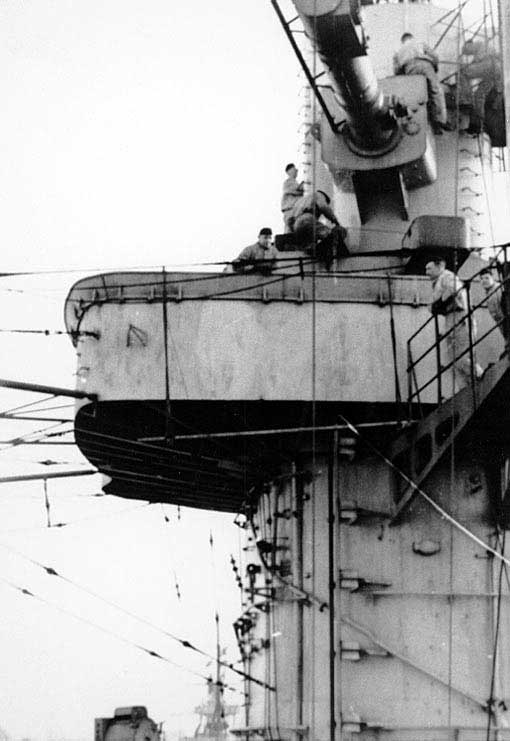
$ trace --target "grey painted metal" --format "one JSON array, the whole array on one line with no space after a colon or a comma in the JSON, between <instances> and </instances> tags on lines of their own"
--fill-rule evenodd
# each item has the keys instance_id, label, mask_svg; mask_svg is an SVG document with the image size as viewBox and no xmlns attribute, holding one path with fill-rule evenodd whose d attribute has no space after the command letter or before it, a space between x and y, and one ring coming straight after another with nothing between
<instances>
[{"instance_id":1,"label":"grey painted metal","mask_svg":"<svg viewBox=\"0 0 510 741\"><path fill-rule=\"evenodd\" d=\"M501 462L510 457L508 444L498 439L486 460L456 446L454 477L450 461L442 459L460 429L479 444L471 393L467 388L392 443L393 430L378 415L382 400L396 419L389 299L393 297L399 379L418 389L437 371L432 318L413 350L406 342L429 315L430 286L426 278L393 274L388 287L386 272L403 273L407 255L373 257L371 274L345 275L339 270L367 270L367 258L348 257L330 274L300 277L297 267L278 266L279 275L268 278L222 274L169 274L165 292L160 273L104 275L83 280L72 289L65 308L68 329L99 330L100 340L78 337L85 388L110 400L165 399L164 386L155 384L165 342L161 326L161 302L167 300L175 359L171 384L181 403L216 400L227 409L251 402L263 405L290 399L298 406L306 400L352 404L360 421L375 420L367 429L374 448L339 444L334 451L298 443L302 432L279 421L273 429L247 431L242 440L267 436L264 449L293 442L293 464L276 461L244 511L247 527L253 527L245 556L260 569L253 583L253 600L242 614L253 620L245 641L250 675L266 677L276 693L250 686L245 723L234 731L243 737L351 741L355 733L364 741L482 741L487 738L487 696L491 683L496 593L493 561L509 562L508 550L489 561L486 554L496 555L494 505L500 498ZM468 137L451 133L437 140L425 136L426 153L437 152L437 182L409 191L409 214L453 214L456 201L467 210L475 198L490 201L490 189L482 187L488 161ZM387 18L378 32L369 27L379 76L387 75L393 48L403 30L431 34L440 12L429 3L379 3L364 7L368 21ZM389 213L381 201L375 209L371 228L359 231L368 248L398 247L407 223ZM497 698L510 697L510 588L503 582ZM397 455L410 460L412 478L427 476L426 488L434 497L416 497L397 491L392 461ZM481 407L508 379L508 363L502 361L489 370L479 387ZM338 198L345 195L345 215L358 217L348 177L341 181L335 149L331 158ZM230 438L236 423L226 421L218 433L179 436L189 449L199 450L204 440ZM350 12L345 0L298 0L301 11ZM428 435L435 441L428 466L419 472L413 443ZM502 339L494 332L483 339L480 358L484 364L498 359ZM509 738L504 718L494 718L490 738ZM147 343L127 344L131 324L146 332ZM321 425L321 435L344 437L346 425ZM449 373L441 374L441 398L456 392ZM492 323L482 306L475 317L483 335ZM455 431L445 439L438 432L459 413ZM358 660L347 660L340 647L356 644ZM312 300L318 352L311 358ZM388 519L400 494L402 506L390 528ZM482 232L477 207L471 224L474 236ZM331 577L351 575L351 590ZM435 386L421 401L436 404ZM318 379L316 393L309 392L311 373ZM416 547L429 538L437 548ZM308 470L313 485L296 474ZM469 488L473 471L481 484ZM187 491L185 501L193 506L194 494ZM423 356L418 369L412 358Z\"/></svg>"},{"instance_id":2,"label":"grey painted metal","mask_svg":"<svg viewBox=\"0 0 510 741\"><path fill-rule=\"evenodd\" d=\"M393 443L391 456L392 460L406 456L410 478L403 474L402 479L406 486L397 498L393 513L393 522L398 521L418 490L420 485L436 467L442 457L450 447L452 442L473 417L477 407L488 399L500 383L509 378L509 360L505 357L496 364L488 368L483 378L477 386L476 400L470 387L466 387L439 407L416 427L411 434L411 438L406 432ZM419 440L430 439L430 456L424 465L418 466L415 456ZM453 421L447 434L438 437L437 430L449 420Z\"/></svg>"},{"instance_id":3,"label":"grey painted metal","mask_svg":"<svg viewBox=\"0 0 510 741\"><path fill-rule=\"evenodd\" d=\"M73 419L65 418L59 418L39 416L35 415L13 414L6 414L0 414L0 418L2 419L18 421L42 421L59 422L63 423L68 422L73 422Z\"/></svg>"},{"instance_id":4,"label":"grey painted metal","mask_svg":"<svg viewBox=\"0 0 510 741\"><path fill-rule=\"evenodd\" d=\"M317 425L313 427L276 428L270 429L228 432L208 433L185 435L176 435L174 440L196 440L205 439L253 437L271 435L282 435L311 432L346 431L349 429L347 425ZM393 427L399 429L407 427L415 423L415 421L390 421L367 423L362 423L358 425L360 429L382 428L380 427L389 428Z\"/></svg>"},{"instance_id":5,"label":"grey painted metal","mask_svg":"<svg viewBox=\"0 0 510 741\"><path fill-rule=\"evenodd\" d=\"M475 696L458 687L455 687L447 678L441 677L430 671L395 648L388 645L386 641L375 634L357 621L346 615L341 614L340 619L344 624L348 625L357 632L363 634L379 647L383 649L389 654L412 667L412 668L429 676L435 681L445 686L474 703L485 710L486 700L481 696Z\"/></svg>"},{"instance_id":6,"label":"grey painted metal","mask_svg":"<svg viewBox=\"0 0 510 741\"><path fill-rule=\"evenodd\" d=\"M371 259L372 273L366 261L353 257L342 260L343 267L329 273L317 273L314 279L311 275L285 274L264 278L259 275L248 275L205 273L167 273L166 289L168 300L173 304L200 300L286 302L298 305L312 302L314 295L312 290L315 279L315 300L345 304L352 302L385 304L389 302L386 273L396 271L392 276L394 303L399 305L424 306L430 302L430 290L428 282L423 276L398 276L402 269L402 262L393 268L385 260L375 263ZM66 300L65 309L66 328L70 333L78 331L82 317L91 306L110 305L132 303L157 303L162 301L163 289L161 273L155 272L139 273L115 273L98 275L78 281L72 288ZM344 273L340 270L363 271L356 274Z\"/></svg>"},{"instance_id":7,"label":"grey painted metal","mask_svg":"<svg viewBox=\"0 0 510 741\"><path fill-rule=\"evenodd\" d=\"M398 125L385 100L373 70L372 64L366 53L365 44L359 38L359 18L354 18L351 12L351 4L347 2L333 3L323 0L311 3L306 0L294 0L295 7L303 23L307 34L312 40L349 117L350 134L355 144L362 149L376 151L395 146L397 142Z\"/></svg>"},{"instance_id":8,"label":"grey painted metal","mask_svg":"<svg viewBox=\"0 0 510 741\"><path fill-rule=\"evenodd\" d=\"M328 108L315 78L310 70L308 65L294 37L291 27L291 23L285 19L277 0L271 0L271 3L279 19L296 56L310 86L313 90L316 97L331 128L334 132L338 129L338 125Z\"/></svg>"},{"instance_id":9,"label":"grey painted metal","mask_svg":"<svg viewBox=\"0 0 510 741\"><path fill-rule=\"evenodd\" d=\"M310 374L311 356L303 339L309 336L313 310L312 302L277 297L228 298L206 301L201 288L194 299L169 302L169 345L172 349L172 361L169 368L172 399L298 401L311 400ZM315 312L317 319L317 355L320 359L316 388L316 401L394 402L394 360L391 342L389 296L386 276L349 277L333 275L317 279ZM84 336L79 339L81 389L106 401L129 399L142 401L165 399L165 379L161 362L165 343L161 319L161 303L140 298L124 301L117 298L83 305L79 319L74 313L74 303L70 301L68 321L84 329L99 330L100 340ZM405 341L429 317L430 283L421 276L392 276L394 320L397 326L397 361L401 386L406 374ZM435 390L428 381L435 375L433 354L429 353L416 370L417 387L428 383L428 390L420 395L421 403L436 403ZM494 331L480 347L480 363L487 364L496 360L503 348L501 338ZM147 342L135 344L127 342L133 325L146 334ZM480 311L477 320L482 335L492 324L487 312ZM444 396L450 396L453 388L452 369L443 375ZM431 326L423 335L423 346L433 349L434 339ZM111 283L130 286L122 274L110 277ZM240 276L238 285L253 285L253 279Z\"/></svg>"},{"instance_id":10,"label":"grey painted metal","mask_svg":"<svg viewBox=\"0 0 510 741\"><path fill-rule=\"evenodd\" d=\"M100 473L95 469L85 469L83 470L78 470L58 472L49 472L38 474L30 474L2 477L0 477L0 484L5 483L10 483L43 480L66 478L73 477L94 475Z\"/></svg>"},{"instance_id":11,"label":"grey painted metal","mask_svg":"<svg viewBox=\"0 0 510 741\"><path fill-rule=\"evenodd\" d=\"M31 383L5 379L0 379L0 387L46 394L51 394L55 396L62 396L79 399L86 399L97 400L97 394L91 394L86 392L58 387Z\"/></svg>"}]
</instances>

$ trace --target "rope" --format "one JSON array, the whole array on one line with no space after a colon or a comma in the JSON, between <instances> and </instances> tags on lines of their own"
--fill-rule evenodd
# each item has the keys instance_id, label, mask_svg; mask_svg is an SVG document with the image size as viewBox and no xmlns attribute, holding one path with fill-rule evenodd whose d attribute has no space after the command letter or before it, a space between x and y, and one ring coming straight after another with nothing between
<instances>
[{"instance_id":1,"label":"rope","mask_svg":"<svg viewBox=\"0 0 510 741\"><path fill-rule=\"evenodd\" d=\"M387 277L388 292L390 312L390 330L392 346L394 373L395 393L397 408L397 420L399 423L402 419L402 401L399 376L398 372L397 353L397 345L393 301L393 291L391 279L391 276L388 272Z\"/></svg>"},{"instance_id":2,"label":"rope","mask_svg":"<svg viewBox=\"0 0 510 741\"><path fill-rule=\"evenodd\" d=\"M278 739L281 739L280 723L279 718L279 703L278 688L279 690L278 673L277 648L276 641L278 634L275 611L274 609L269 611L270 631L270 650L272 651L273 661L273 676L270 682L275 689L274 696L274 711L276 730Z\"/></svg>"},{"instance_id":3,"label":"rope","mask_svg":"<svg viewBox=\"0 0 510 741\"><path fill-rule=\"evenodd\" d=\"M128 610L88 588L81 585L60 573L50 565L44 564L1 542L0 547L24 560L29 562L43 570L49 576L55 577L69 584L79 591L87 594L133 619L142 624L147 626L165 636L178 643L183 647L199 654L217 663L218 667L223 667L228 669L245 679L268 689L274 691L273 687L257 679L234 667L232 663L219 659L196 646L188 640L177 636L169 631L156 625Z\"/></svg>"},{"instance_id":4,"label":"rope","mask_svg":"<svg viewBox=\"0 0 510 741\"><path fill-rule=\"evenodd\" d=\"M452 689L453 667L453 611L454 607L453 594L453 543L454 535L453 524L449 526L449 570L448 629L448 684L447 707L448 726L451 734L452 726ZM460 156L460 92L459 75L457 75L455 106L456 124L456 136L454 198L454 214L458 217L459 205L459 180L460 174L459 170ZM455 389L457 370L456 362L457 348L456 334L458 329L454 323L453 336L453 354L452 379L454 396L452 401L451 424L453 430L455 415ZM455 437L451 446L449 493L449 505L451 508L454 497L455 465ZM462 2L458 0L457 7L457 60L460 60L461 49L462 19ZM454 252L454 271L456 276L458 267L458 253ZM441 367L437 371L441 374Z\"/></svg>"},{"instance_id":5,"label":"rope","mask_svg":"<svg viewBox=\"0 0 510 741\"><path fill-rule=\"evenodd\" d=\"M315 479L316 461L316 345L317 316L316 295L316 265L312 264L312 304L311 351L312 369L311 378L312 390L312 468L313 476L311 484L311 590L314 595L316 591L316 564L315 560L316 548L316 483ZM311 620L311 660L310 717L310 735L312 739L316 738L316 718L315 714L316 698L316 611L312 609ZM317 186L316 180L317 174L316 142L313 140L312 151L312 188L315 195ZM313 220L313 255L317 256L317 219ZM315 96L312 96L312 124L315 128L317 122L317 108ZM317 50L314 45L313 52L313 63L312 67L314 80L317 76ZM317 0L314 0L314 38L317 38Z\"/></svg>"},{"instance_id":6,"label":"rope","mask_svg":"<svg viewBox=\"0 0 510 741\"><path fill-rule=\"evenodd\" d=\"M501 560L500 565L498 579L498 593L496 607L496 615L493 650L492 655L492 664L489 696L487 704L487 722L486 741L490 741L491 726L493 713L495 680L496 676L497 662L497 654L499 643L500 621L501 613L502 591L502 583L503 571L506 571L506 564ZM503 531L501 546L501 553L503 554L505 549L506 535L506 531Z\"/></svg>"},{"instance_id":7,"label":"rope","mask_svg":"<svg viewBox=\"0 0 510 741\"><path fill-rule=\"evenodd\" d=\"M165 426L165 442L171 439L171 414L170 391L169 357L168 342L168 318L167 295L166 272L164 266L162 270L163 280L163 292L162 301L163 327L164 359L165 366L164 370L165 386L165 407L166 411Z\"/></svg>"},{"instance_id":8,"label":"rope","mask_svg":"<svg viewBox=\"0 0 510 741\"><path fill-rule=\"evenodd\" d=\"M493 548L454 518L422 489L403 471L398 467L380 450L360 434L359 430L342 415L338 415L343 421L356 436L394 471L418 494L435 510L448 522L487 552L510 567L510 560Z\"/></svg>"},{"instance_id":9,"label":"rope","mask_svg":"<svg viewBox=\"0 0 510 741\"><path fill-rule=\"evenodd\" d=\"M153 650L136 643L107 628L87 619L80 615L64 608L39 596L28 589L18 585L3 577L0 577L0 582L7 585L13 589L46 605L54 609L63 614L73 618L110 636L132 647L137 649L154 658L161 660L170 665L200 678L208 682L211 682L210 678L202 674L183 665L177 663L165 656ZM225 687L237 693L237 689L232 687Z\"/></svg>"}]
</instances>

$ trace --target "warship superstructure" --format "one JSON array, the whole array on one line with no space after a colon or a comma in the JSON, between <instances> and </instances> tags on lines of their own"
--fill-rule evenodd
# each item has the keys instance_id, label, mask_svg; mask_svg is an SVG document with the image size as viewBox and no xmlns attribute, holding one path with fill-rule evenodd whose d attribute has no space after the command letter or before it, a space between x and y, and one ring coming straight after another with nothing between
<instances>
[{"instance_id":1,"label":"warship superstructure","mask_svg":"<svg viewBox=\"0 0 510 741\"><path fill-rule=\"evenodd\" d=\"M509 523L510 439L510 373L502 333L487 312L478 272L491 263L508 280L506 246L495 246L493 203L504 177L494 176L497 157L504 171L505 150L494 147L494 131L471 135L462 130L458 94L451 92L449 114L453 130L436 137L427 118L427 84L423 75L392 75L391 56L405 30L433 44L441 57L440 78L457 82L459 53L467 34L482 33L463 22L464 2L447 12L427 2L362 4L340 0L296 0L293 18L272 2L307 77L314 112L307 141L308 187L327 191L347 232L347 250L325 267L312 251L301 251L288 240L280 240L282 255L272 273L112 273L86 278L73 286L66 304L66 323L77 347L80 402L75 421L76 441L83 452L108 478L104 491L121 496L235 513L236 524L246 531L246 562L243 566L244 611L234 625L247 678L244 717L232 731L242 739L385 739L399 741L478 741L510 737L509 550L504 538ZM469 302L467 317L471 378L461 380L456 357L450 358L443 319L430 314L431 288L423 266L437 254L463 279ZM505 7L498 18L505 60L507 45ZM311 57L299 49L303 29L312 46ZM475 361L486 371L480 380L474 372Z\"/></svg>"}]
</instances>

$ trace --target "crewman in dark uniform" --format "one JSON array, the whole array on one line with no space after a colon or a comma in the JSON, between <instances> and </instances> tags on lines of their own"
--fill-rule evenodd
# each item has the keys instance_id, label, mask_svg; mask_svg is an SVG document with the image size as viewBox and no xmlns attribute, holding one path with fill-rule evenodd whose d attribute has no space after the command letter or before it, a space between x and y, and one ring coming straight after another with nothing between
<instances>
[{"instance_id":1,"label":"crewman in dark uniform","mask_svg":"<svg viewBox=\"0 0 510 741\"><path fill-rule=\"evenodd\" d=\"M471 62L462 66L460 72L460 78L461 90L466 91L472 95L472 105L470 111L470 123L466 133L478 134L482 131L484 122L487 117L487 107L492 111L499 111L503 105L503 83L501 59L498 54L491 51L484 43L471 40L463 45L462 54L473 58ZM479 80L473 93L470 89L470 84L472 80ZM500 127L504 129L504 113Z\"/></svg>"}]
</instances>

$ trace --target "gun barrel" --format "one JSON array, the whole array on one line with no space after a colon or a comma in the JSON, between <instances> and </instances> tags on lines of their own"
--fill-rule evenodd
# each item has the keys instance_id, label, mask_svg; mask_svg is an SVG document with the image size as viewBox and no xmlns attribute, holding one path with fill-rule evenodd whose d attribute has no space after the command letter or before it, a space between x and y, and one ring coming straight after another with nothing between
<instances>
[{"instance_id":1,"label":"gun barrel","mask_svg":"<svg viewBox=\"0 0 510 741\"><path fill-rule=\"evenodd\" d=\"M349 119L349 135L354 144L363 149L376 150L386 145L394 136L397 129L397 122L383 96L368 56L363 38L359 38L355 23L356 15L352 10L349 0L294 0L295 7L304 25L306 32L323 63L327 69L333 86L345 109Z\"/></svg>"}]
</instances>

